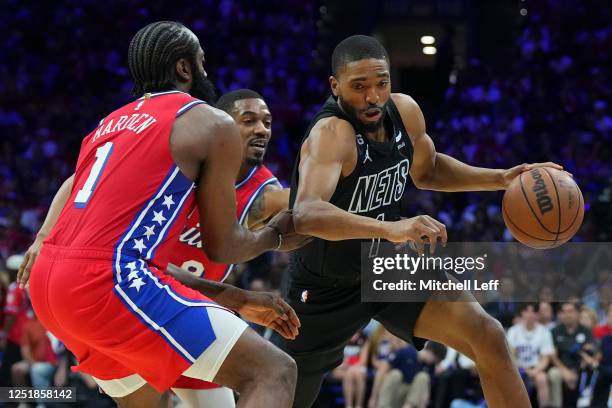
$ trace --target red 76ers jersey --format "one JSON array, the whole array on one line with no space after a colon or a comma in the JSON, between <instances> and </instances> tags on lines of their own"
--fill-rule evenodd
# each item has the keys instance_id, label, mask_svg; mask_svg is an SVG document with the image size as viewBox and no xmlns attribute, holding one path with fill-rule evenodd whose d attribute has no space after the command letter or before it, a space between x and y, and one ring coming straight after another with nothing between
<instances>
[{"instance_id":1,"label":"red 76ers jersey","mask_svg":"<svg viewBox=\"0 0 612 408\"><path fill-rule=\"evenodd\" d=\"M202 239L200 231L199 215L196 207L189 214L186 225L182 232L176 245L169 256L170 262L207 279L217 281L224 281L234 268L234 264L223 264L215 263L209 260L202 248ZM253 168L247 177L236 185L237 217L241 224L246 223L249 211L255 201L268 185L279 182L265 166L261 165Z\"/></svg>"},{"instance_id":2,"label":"red 76ers jersey","mask_svg":"<svg viewBox=\"0 0 612 408\"><path fill-rule=\"evenodd\" d=\"M116 262L116 278L120 282L129 271L119 267L124 259L138 258L154 265L167 265L167 260L159 256L165 252L164 247L174 245L185 221L184 208L190 208L194 202L193 183L182 174L174 162L169 145L172 127L176 119L193 107L205 103L179 91L166 91L147 95L124 106L110 114L83 140L76 168L73 188L68 201L45 243L72 248L96 248L110 252Z\"/></svg>"}]
</instances>

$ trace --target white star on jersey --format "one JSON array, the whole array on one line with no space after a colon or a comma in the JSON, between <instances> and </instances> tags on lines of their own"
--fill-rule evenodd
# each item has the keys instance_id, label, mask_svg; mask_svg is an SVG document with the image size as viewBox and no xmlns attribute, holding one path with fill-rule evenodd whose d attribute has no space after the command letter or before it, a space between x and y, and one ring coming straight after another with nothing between
<instances>
[{"instance_id":1,"label":"white star on jersey","mask_svg":"<svg viewBox=\"0 0 612 408\"><path fill-rule=\"evenodd\" d=\"M151 236L155 235L154 227L156 227L153 225L151 226L146 226L144 227L146 230L144 234L146 236L147 240L150 239Z\"/></svg>"},{"instance_id":2,"label":"white star on jersey","mask_svg":"<svg viewBox=\"0 0 612 408\"><path fill-rule=\"evenodd\" d=\"M163 215L163 213L162 211L156 212L158 211L154 211L154 214L153 221L158 222L160 226L161 224L162 226L163 222L167 220Z\"/></svg>"},{"instance_id":3,"label":"white star on jersey","mask_svg":"<svg viewBox=\"0 0 612 408\"><path fill-rule=\"evenodd\" d=\"M138 278L138 271L136 270L132 270L128 276L128 280L132 280L133 279Z\"/></svg>"},{"instance_id":4,"label":"white star on jersey","mask_svg":"<svg viewBox=\"0 0 612 408\"><path fill-rule=\"evenodd\" d=\"M126 267L133 271L134 270L136 269L136 262L134 261L131 262L126 265Z\"/></svg>"},{"instance_id":5,"label":"white star on jersey","mask_svg":"<svg viewBox=\"0 0 612 408\"><path fill-rule=\"evenodd\" d=\"M171 206L175 204L175 203L172 199L172 195L164 195L164 201L162 205L167 206L167 209L170 209Z\"/></svg>"},{"instance_id":6,"label":"white star on jersey","mask_svg":"<svg viewBox=\"0 0 612 408\"><path fill-rule=\"evenodd\" d=\"M134 239L134 242L135 244L133 248L138 250L141 254L142 252L142 250L146 249L146 247L143 239Z\"/></svg>"},{"instance_id":7,"label":"white star on jersey","mask_svg":"<svg viewBox=\"0 0 612 408\"><path fill-rule=\"evenodd\" d=\"M140 288L145 285L145 282L143 282L142 278L137 278L133 280L131 285L128 287L132 288L130 287L136 288L137 292L139 292Z\"/></svg>"}]
</instances>

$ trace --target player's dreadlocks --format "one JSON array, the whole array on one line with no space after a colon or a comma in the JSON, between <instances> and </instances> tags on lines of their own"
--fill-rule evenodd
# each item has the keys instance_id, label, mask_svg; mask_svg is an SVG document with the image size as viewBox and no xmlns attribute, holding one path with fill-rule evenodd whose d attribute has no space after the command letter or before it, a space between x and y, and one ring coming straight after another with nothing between
<instances>
[{"instance_id":1,"label":"player's dreadlocks","mask_svg":"<svg viewBox=\"0 0 612 408\"><path fill-rule=\"evenodd\" d=\"M385 49L381 43L373 37L362 35L353 35L340 42L335 48L332 55L332 74L336 77L341 69L348 63L364 59L368 59L372 58L385 60L389 63L389 58Z\"/></svg>"},{"instance_id":2,"label":"player's dreadlocks","mask_svg":"<svg viewBox=\"0 0 612 408\"><path fill-rule=\"evenodd\" d=\"M195 56L199 47L199 42L192 32L183 25L177 22L167 21L161 21L152 23L139 30L132 39L129 47L128 58L129 69L134 81L133 95L139 96L146 92L162 91L174 88L175 76L175 64L178 59L187 58L195 68Z\"/></svg>"}]
</instances>

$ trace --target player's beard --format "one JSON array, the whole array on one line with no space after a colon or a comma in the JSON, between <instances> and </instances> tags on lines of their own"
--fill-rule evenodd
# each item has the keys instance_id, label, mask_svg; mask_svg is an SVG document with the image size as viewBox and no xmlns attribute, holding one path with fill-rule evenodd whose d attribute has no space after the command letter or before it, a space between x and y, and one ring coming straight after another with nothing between
<instances>
[{"instance_id":1,"label":"player's beard","mask_svg":"<svg viewBox=\"0 0 612 408\"><path fill-rule=\"evenodd\" d=\"M201 100L205 101L211 105L216 102L216 91L213 83L208 79L204 73L200 71L196 71L196 73L193 78L192 86L190 90L190 95Z\"/></svg>"},{"instance_id":2,"label":"player's beard","mask_svg":"<svg viewBox=\"0 0 612 408\"><path fill-rule=\"evenodd\" d=\"M357 110L352 106L343 101L341 97L338 97L338 101L340 106L344 112L349 118L356 127L357 132L361 134L372 133L376 132L383 126L384 120L386 116L386 109L388 101L382 105L371 105L366 109L377 108L381 109L382 113L381 118L377 122L373 123L363 123L359 118Z\"/></svg>"},{"instance_id":3,"label":"player's beard","mask_svg":"<svg viewBox=\"0 0 612 408\"><path fill-rule=\"evenodd\" d=\"M264 158L267 151L267 147L261 155L255 154L249 154L248 147L247 150L244 155L246 159L245 160L246 164L249 166L259 166L263 164Z\"/></svg>"},{"instance_id":4,"label":"player's beard","mask_svg":"<svg viewBox=\"0 0 612 408\"><path fill-rule=\"evenodd\" d=\"M264 155L263 157L263 155L260 157L247 157L246 162L248 165L253 167L256 166L263 164Z\"/></svg>"}]
</instances>

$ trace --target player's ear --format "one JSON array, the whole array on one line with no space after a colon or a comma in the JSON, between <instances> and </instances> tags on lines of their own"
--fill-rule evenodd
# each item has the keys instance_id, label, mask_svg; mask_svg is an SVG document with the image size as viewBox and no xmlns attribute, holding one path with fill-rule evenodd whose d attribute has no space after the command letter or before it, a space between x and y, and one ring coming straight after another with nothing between
<instances>
[{"instance_id":1,"label":"player's ear","mask_svg":"<svg viewBox=\"0 0 612 408\"><path fill-rule=\"evenodd\" d=\"M330 76L329 79L330 86L333 94L336 97L338 97L338 81L334 76Z\"/></svg>"},{"instance_id":2,"label":"player's ear","mask_svg":"<svg viewBox=\"0 0 612 408\"><path fill-rule=\"evenodd\" d=\"M189 61L184 58L180 58L175 65L175 69L179 82L187 82L192 79L192 67Z\"/></svg>"}]
</instances>

